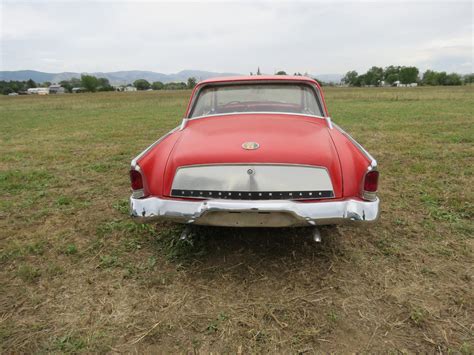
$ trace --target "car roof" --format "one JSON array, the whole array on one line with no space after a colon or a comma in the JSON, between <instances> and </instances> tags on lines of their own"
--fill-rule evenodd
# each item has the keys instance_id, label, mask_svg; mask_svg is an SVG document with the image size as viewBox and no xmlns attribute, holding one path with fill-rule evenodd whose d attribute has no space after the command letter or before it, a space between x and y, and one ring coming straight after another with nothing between
<instances>
[{"instance_id":1,"label":"car roof","mask_svg":"<svg viewBox=\"0 0 474 355\"><path fill-rule=\"evenodd\" d=\"M245 81L292 81L309 82L317 85L317 81L309 77L302 76L280 75L254 75L250 76L239 76L219 77L211 78L201 81L199 85L213 83L240 82Z\"/></svg>"}]
</instances>

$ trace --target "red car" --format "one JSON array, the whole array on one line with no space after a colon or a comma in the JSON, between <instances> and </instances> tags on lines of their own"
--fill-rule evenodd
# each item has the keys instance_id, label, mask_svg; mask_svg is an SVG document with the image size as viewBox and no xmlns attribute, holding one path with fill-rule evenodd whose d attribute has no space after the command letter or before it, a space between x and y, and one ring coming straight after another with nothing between
<instances>
[{"instance_id":1,"label":"red car","mask_svg":"<svg viewBox=\"0 0 474 355\"><path fill-rule=\"evenodd\" d=\"M365 149L330 119L321 88L314 79L298 76L243 76L211 79L199 83L194 89L181 125L159 139L132 161L130 174L132 193L130 200L132 216L141 221L167 219L188 224L221 226L266 227L306 226L350 222L373 222L379 216L379 200L376 195L378 180L377 162Z\"/></svg>"}]
</instances>

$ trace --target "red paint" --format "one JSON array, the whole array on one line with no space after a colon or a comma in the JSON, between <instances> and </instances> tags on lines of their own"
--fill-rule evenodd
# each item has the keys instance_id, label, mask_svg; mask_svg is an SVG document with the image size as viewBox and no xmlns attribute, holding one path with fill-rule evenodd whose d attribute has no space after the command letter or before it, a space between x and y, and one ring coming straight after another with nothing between
<instances>
[{"instance_id":1,"label":"red paint","mask_svg":"<svg viewBox=\"0 0 474 355\"><path fill-rule=\"evenodd\" d=\"M330 173L336 198L351 197L360 197L364 182L364 177L370 162L350 140L335 128L329 129L326 121L319 118L297 115L263 114L238 114L208 117L190 120L184 130L172 133L137 161L142 171L145 194L163 197L169 196L175 171L180 166L203 164L236 163L267 163L300 164L326 167ZM325 111L327 110L320 87L313 79L296 76L252 76L248 77L222 78L209 79L198 84L194 90L186 111L187 116L194 96L204 85L209 84L249 81L283 81L306 82L314 86L320 93ZM249 141L259 142L260 148L256 150L243 150L241 144Z\"/></svg>"},{"instance_id":2,"label":"red paint","mask_svg":"<svg viewBox=\"0 0 474 355\"><path fill-rule=\"evenodd\" d=\"M342 172L343 180L343 197L349 197L360 196L361 198L362 187L364 176L368 169L370 162L366 156L360 152L360 151L346 136L336 129L332 129L330 132L332 139L337 150Z\"/></svg>"},{"instance_id":3,"label":"red paint","mask_svg":"<svg viewBox=\"0 0 474 355\"><path fill-rule=\"evenodd\" d=\"M322 119L293 115L264 114L248 115L228 115L192 120L181 133L181 137L172 151L165 171L164 192L169 194L175 170L181 166L201 164L238 163L272 163L309 165L326 167L330 172L336 197L342 196L340 169L336 151L328 132L326 122ZM256 150L242 150L242 144L249 141L256 142L261 146Z\"/></svg>"}]
</instances>

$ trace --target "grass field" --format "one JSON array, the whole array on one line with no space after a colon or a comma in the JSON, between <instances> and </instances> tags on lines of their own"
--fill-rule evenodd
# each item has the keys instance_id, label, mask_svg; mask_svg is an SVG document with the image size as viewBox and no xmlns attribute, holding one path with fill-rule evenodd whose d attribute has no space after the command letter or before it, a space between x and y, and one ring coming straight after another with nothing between
<instances>
[{"instance_id":1,"label":"grass field","mask_svg":"<svg viewBox=\"0 0 474 355\"><path fill-rule=\"evenodd\" d=\"M325 229L321 245L310 242L308 229L199 229L192 242L178 240L181 227L174 224L138 225L128 218L129 161L158 137L178 125L190 92L101 93L40 97L0 97L0 352L127 352L131 351L252 353L257 352L413 352L417 351L474 353L473 209L474 133L474 87L439 88L359 89L327 88L326 97L333 119L363 144L378 160L381 173L380 194L383 203L380 222L370 228L347 226Z\"/></svg>"}]
</instances>

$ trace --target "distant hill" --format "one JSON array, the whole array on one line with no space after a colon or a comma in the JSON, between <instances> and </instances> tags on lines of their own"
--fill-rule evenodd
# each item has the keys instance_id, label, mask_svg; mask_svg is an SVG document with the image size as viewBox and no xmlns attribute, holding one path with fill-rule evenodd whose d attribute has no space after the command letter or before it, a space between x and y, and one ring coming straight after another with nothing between
<instances>
[{"instance_id":1,"label":"distant hill","mask_svg":"<svg viewBox=\"0 0 474 355\"><path fill-rule=\"evenodd\" d=\"M171 82L186 82L189 77L195 77L199 81L214 77L240 75L236 73L224 73L196 70L185 70L172 74L167 74L150 71L140 71L136 70L128 71L81 73L71 72L53 73L49 73L31 70L20 70L18 71L0 71L0 80L9 81L25 81L31 79L39 83L47 81L57 83L63 80L68 80L74 77L80 78L81 74L89 74L98 77L104 77L108 79L112 85L129 84L138 79L144 79L150 82L159 81L166 83ZM339 83L343 75L337 74L322 74L320 75L309 75L325 82L332 82Z\"/></svg>"},{"instance_id":2,"label":"distant hill","mask_svg":"<svg viewBox=\"0 0 474 355\"><path fill-rule=\"evenodd\" d=\"M127 84L139 79L144 79L150 82L159 81L166 83L169 82L186 82L189 77L194 77L201 80L219 76L239 75L234 73L222 73L194 70L185 70L172 74L166 74L149 71L140 71L136 70L130 71L104 72L82 73L69 72L55 73L49 73L31 70L21 70L19 71L0 71L0 80L11 81L25 81L31 79L37 82L43 82L47 81L57 83L63 80L68 80L74 77L80 78L81 74L89 74L98 77L105 77L113 84Z\"/></svg>"},{"instance_id":3,"label":"distant hill","mask_svg":"<svg viewBox=\"0 0 474 355\"><path fill-rule=\"evenodd\" d=\"M311 76L318 79L319 80L327 83L331 83L330 82L338 84L344 76L345 75L339 74L322 74L318 75L309 75Z\"/></svg>"}]
</instances>

